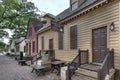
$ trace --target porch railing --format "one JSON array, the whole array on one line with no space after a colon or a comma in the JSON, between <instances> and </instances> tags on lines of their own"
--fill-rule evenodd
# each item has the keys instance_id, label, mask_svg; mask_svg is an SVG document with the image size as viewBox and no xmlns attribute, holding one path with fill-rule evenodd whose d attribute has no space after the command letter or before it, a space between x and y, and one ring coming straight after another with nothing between
<instances>
[{"instance_id":1,"label":"porch railing","mask_svg":"<svg viewBox=\"0 0 120 80\"><path fill-rule=\"evenodd\" d=\"M41 54L49 54L49 58L50 60L54 60L55 58L55 50L41 50Z\"/></svg>"},{"instance_id":2,"label":"porch railing","mask_svg":"<svg viewBox=\"0 0 120 80\"><path fill-rule=\"evenodd\" d=\"M32 55L31 63L32 65L35 61L37 65L37 62L40 58L41 60L41 50L39 53L33 56Z\"/></svg>"},{"instance_id":3,"label":"porch railing","mask_svg":"<svg viewBox=\"0 0 120 80\"><path fill-rule=\"evenodd\" d=\"M68 73L67 77L67 80L71 80L71 77L75 72L79 66L83 64L87 64L88 62L88 50L79 50L78 53L78 55L74 58L72 62L68 63L68 70L67 75Z\"/></svg>"},{"instance_id":4,"label":"porch railing","mask_svg":"<svg viewBox=\"0 0 120 80\"><path fill-rule=\"evenodd\" d=\"M107 74L109 74L109 70L113 68L114 68L114 50L112 49L111 51L107 50L107 54L99 70L98 71L98 80L105 80Z\"/></svg>"}]
</instances>

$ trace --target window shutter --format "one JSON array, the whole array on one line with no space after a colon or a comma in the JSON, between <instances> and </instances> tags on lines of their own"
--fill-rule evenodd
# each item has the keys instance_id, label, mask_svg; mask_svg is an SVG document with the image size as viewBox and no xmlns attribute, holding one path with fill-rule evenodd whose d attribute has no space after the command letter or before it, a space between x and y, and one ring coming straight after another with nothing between
<instances>
[{"instance_id":1,"label":"window shutter","mask_svg":"<svg viewBox=\"0 0 120 80\"><path fill-rule=\"evenodd\" d=\"M41 37L41 45L43 51L44 48L44 37Z\"/></svg>"},{"instance_id":2,"label":"window shutter","mask_svg":"<svg viewBox=\"0 0 120 80\"><path fill-rule=\"evenodd\" d=\"M70 48L73 49L77 49L77 25L73 26L70 28Z\"/></svg>"},{"instance_id":3,"label":"window shutter","mask_svg":"<svg viewBox=\"0 0 120 80\"><path fill-rule=\"evenodd\" d=\"M58 32L58 45L59 43L58 47L59 49L63 49L63 32Z\"/></svg>"}]
</instances>

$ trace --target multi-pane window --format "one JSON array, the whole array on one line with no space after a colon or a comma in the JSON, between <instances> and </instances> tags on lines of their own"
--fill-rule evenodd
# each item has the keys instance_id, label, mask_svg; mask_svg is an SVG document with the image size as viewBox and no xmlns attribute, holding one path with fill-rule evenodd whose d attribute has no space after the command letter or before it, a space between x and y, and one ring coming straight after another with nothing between
<instances>
[{"instance_id":1,"label":"multi-pane window","mask_svg":"<svg viewBox=\"0 0 120 80\"><path fill-rule=\"evenodd\" d=\"M71 0L71 9L72 11L76 9L77 7L78 9L78 0Z\"/></svg>"},{"instance_id":2,"label":"multi-pane window","mask_svg":"<svg viewBox=\"0 0 120 80\"><path fill-rule=\"evenodd\" d=\"M73 49L77 49L77 25L73 26L70 28L70 48Z\"/></svg>"},{"instance_id":3,"label":"multi-pane window","mask_svg":"<svg viewBox=\"0 0 120 80\"><path fill-rule=\"evenodd\" d=\"M32 42L32 52L35 52L35 42Z\"/></svg>"},{"instance_id":4,"label":"multi-pane window","mask_svg":"<svg viewBox=\"0 0 120 80\"><path fill-rule=\"evenodd\" d=\"M19 52L19 46L20 45L16 46L16 52Z\"/></svg>"},{"instance_id":5,"label":"multi-pane window","mask_svg":"<svg viewBox=\"0 0 120 80\"><path fill-rule=\"evenodd\" d=\"M41 40L41 45L43 51L44 48L44 37L42 35Z\"/></svg>"},{"instance_id":6,"label":"multi-pane window","mask_svg":"<svg viewBox=\"0 0 120 80\"><path fill-rule=\"evenodd\" d=\"M58 35L58 45L59 43L58 47L59 49L63 49L63 32L59 32Z\"/></svg>"}]
</instances>

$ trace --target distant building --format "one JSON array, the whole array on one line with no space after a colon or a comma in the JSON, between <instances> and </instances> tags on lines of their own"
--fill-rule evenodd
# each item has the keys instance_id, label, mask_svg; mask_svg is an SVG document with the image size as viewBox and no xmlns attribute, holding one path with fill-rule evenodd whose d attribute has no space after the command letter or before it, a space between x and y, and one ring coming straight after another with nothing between
<instances>
[{"instance_id":1,"label":"distant building","mask_svg":"<svg viewBox=\"0 0 120 80\"><path fill-rule=\"evenodd\" d=\"M16 39L15 39L11 41L9 45L9 49L8 52L13 55L15 55L15 49L16 51L15 45Z\"/></svg>"},{"instance_id":2,"label":"distant building","mask_svg":"<svg viewBox=\"0 0 120 80\"><path fill-rule=\"evenodd\" d=\"M14 47L15 45L15 53L16 55L20 55L20 52L23 52L25 55L25 37L21 37L17 39L16 39L15 43Z\"/></svg>"},{"instance_id":3,"label":"distant building","mask_svg":"<svg viewBox=\"0 0 120 80\"><path fill-rule=\"evenodd\" d=\"M26 56L31 56L36 54L37 52L38 54L38 40L37 31L41 28L42 28L43 25L42 24L40 20L34 18L30 18L28 22L27 33L25 39L26 37Z\"/></svg>"}]
</instances>

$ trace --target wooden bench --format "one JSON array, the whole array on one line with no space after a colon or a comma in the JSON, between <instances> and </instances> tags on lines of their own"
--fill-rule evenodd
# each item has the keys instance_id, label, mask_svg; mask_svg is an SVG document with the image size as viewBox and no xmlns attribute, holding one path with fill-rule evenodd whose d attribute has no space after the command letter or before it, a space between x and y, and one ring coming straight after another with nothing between
<instances>
[{"instance_id":1,"label":"wooden bench","mask_svg":"<svg viewBox=\"0 0 120 80\"><path fill-rule=\"evenodd\" d=\"M44 73L45 67L40 65L31 65L32 69L31 73L32 72L34 72L35 71L37 75L43 74L44 76Z\"/></svg>"}]
</instances>

